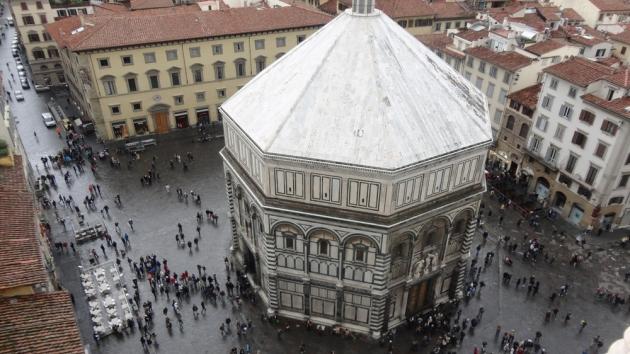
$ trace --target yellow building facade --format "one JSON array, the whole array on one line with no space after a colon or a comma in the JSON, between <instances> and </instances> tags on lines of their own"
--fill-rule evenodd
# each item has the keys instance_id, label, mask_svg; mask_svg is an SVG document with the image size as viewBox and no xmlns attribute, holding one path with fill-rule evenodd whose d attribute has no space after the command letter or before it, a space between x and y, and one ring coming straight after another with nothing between
<instances>
[{"instance_id":1,"label":"yellow building facade","mask_svg":"<svg viewBox=\"0 0 630 354\"><path fill-rule=\"evenodd\" d=\"M253 26L261 29L254 32L227 34L202 38L184 38L167 42L157 36L153 39L127 46L109 47L105 44L97 43L91 44L83 41L77 46L72 34L92 30L84 24L99 23L94 17L71 18L49 26L49 30L61 49L61 57L72 95L84 117L94 121L99 135L105 140L122 139L132 136L164 133L196 126L200 123L206 126L220 124L220 117L217 112L219 106L255 75L302 41L333 17L320 12L294 7L259 10L266 13L260 19L267 22ZM208 21L222 22L229 12L250 12L255 9L244 8L212 13L192 12L183 16ZM162 10L146 10L146 16L164 16L163 21L171 21L168 15L161 15ZM136 11L117 15L113 17L128 16L132 22L135 17L144 15ZM305 20L287 23L283 18L301 17ZM86 38L97 40L98 34ZM177 24L182 18L176 18L173 22ZM83 49L87 45L95 48Z\"/></svg>"}]
</instances>

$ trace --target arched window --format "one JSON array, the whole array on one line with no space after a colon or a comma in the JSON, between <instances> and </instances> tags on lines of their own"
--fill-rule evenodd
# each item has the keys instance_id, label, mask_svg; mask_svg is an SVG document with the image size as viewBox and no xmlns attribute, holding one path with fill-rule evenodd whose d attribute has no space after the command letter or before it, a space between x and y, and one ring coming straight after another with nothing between
<instances>
[{"instance_id":1,"label":"arched window","mask_svg":"<svg viewBox=\"0 0 630 354\"><path fill-rule=\"evenodd\" d=\"M40 68L40 70L44 71L48 70L48 66L44 65L41 65Z\"/></svg>"},{"instance_id":2,"label":"arched window","mask_svg":"<svg viewBox=\"0 0 630 354\"><path fill-rule=\"evenodd\" d=\"M515 117L511 115L509 115L506 124L506 128L510 130L513 130L515 122Z\"/></svg>"},{"instance_id":3,"label":"arched window","mask_svg":"<svg viewBox=\"0 0 630 354\"><path fill-rule=\"evenodd\" d=\"M215 80L223 80L225 77L225 63L221 61L218 61L213 64L213 65L215 77Z\"/></svg>"},{"instance_id":4,"label":"arched window","mask_svg":"<svg viewBox=\"0 0 630 354\"><path fill-rule=\"evenodd\" d=\"M115 79L113 76L109 75L102 77L101 80L103 87L105 95L115 95L117 92L116 88Z\"/></svg>"},{"instance_id":5,"label":"arched window","mask_svg":"<svg viewBox=\"0 0 630 354\"><path fill-rule=\"evenodd\" d=\"M62 65L58 63L56 63L55 65L54 63L54 68L57 69L62 69Z\"/></svg>"},{"instance_id":6,"label":"arched window","mask_svg":"<svg viewBox=\"0 0 630 354\"><path fill-rule=\"evenodd\" d=\"M53 58L58 58L59 56L59 52L57 48L52 46L47 48L48 57Z\"/></svg>"},{"instance_id":7,"label":"arched window","mask_svg":"<svg viewBox=\"0 0 630 354\"><path fill-rule=\"evenodd\" d=\"M236 77L243 77L247 75L246 68L246 60L243 58L239 58L234 61L235 67Z\"/></svg>"},{"instance_id":8,"label":"arched window","mask_svg":"<svg viewBox=\"0 0 630 354\"><path fill-rule=\"evenodd\" d=\"M298 228L292 225L288 224L281 224L275 228L276 242L276 247L282 249L300 251L297 247L297 241L298 237L301 233Z\"/></svg>"},{"instance_id":9,"label":"arched window","mask_svg":"<svg viewBox=\"0 0 630 354\"><path fill-rule=\"evenodd\" d=\"M528 134L529 130L529 125L525 123L524 122L521 126L519 133L519 136L523 138L526 138Z\"/></svg>"},{"instance_id":10,"label":"arched window","mask_svg":"<svg viewBox=\"0 0 630 354\"><path fill-rule=\"evenodd\" d=\"M36 42L40 42L40 37L38 33L34 31L29 31L27 35L28 38L30 43Z\"/></svg>"},{"instance_id":11,"label":"arched window","mask_svg":"<svg viewBox=\"0 0 630 354\"><path fill-rule=\"evenodd\" d=\"M338 241L336 236L331 232L327 230L320 229L313 232L309 235L309 245L310 243L309 254L311 255L327 257L338 258Z\"/></svg>"},{"instance_id":12,"label":"arched window","mask_svg":"<svg viewBox=\"0 0 630 354\"><path fill-rule=\"evenodd\" d=\"M195 64L191 66L191 70L194 82L197 83L203 82L203 65L201 64Z\"/></svg>"},{"instance_id":13,"label":"arched window","mask_svg":"<svg viewBox=\"0 0 630 354\"><path fill-rule=\"evenodd\" d=\"M159 71L157 70L148 70L146 74L150 89L158 89L160 86L159 75Z\"/></svg>"},{"instance_id":14,"label":"arched window","mask_svg":"<svg viewBox=\"0 0 630 354\"><path fill-rule=\"evenodd\" d=\"M37 48L37 47L33 49L32 52L34 59L38 60L44 59L46 58L44 52L41 48Z\"/></svg>"}]
</instances>

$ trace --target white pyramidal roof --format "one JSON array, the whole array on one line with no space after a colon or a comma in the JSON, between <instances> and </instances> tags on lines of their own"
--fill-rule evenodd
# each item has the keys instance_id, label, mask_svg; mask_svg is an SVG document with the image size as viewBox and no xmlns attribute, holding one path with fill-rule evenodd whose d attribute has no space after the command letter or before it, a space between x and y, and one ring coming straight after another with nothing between
<instances>
[{"instance_id":1,"label":"white pyramidal roof","mask_svg":"<svg viewBox=\"0 0 630 354\"><path fill-rule=\"evenodd\" d=\"M252 140L264 153L390 170L397 169L475 145L492 141L492 135L485 96L435 54L378 9L367 15L359 15L347 10L259 74L222 105L222 109Z\"/></svg>"}]
</instances>

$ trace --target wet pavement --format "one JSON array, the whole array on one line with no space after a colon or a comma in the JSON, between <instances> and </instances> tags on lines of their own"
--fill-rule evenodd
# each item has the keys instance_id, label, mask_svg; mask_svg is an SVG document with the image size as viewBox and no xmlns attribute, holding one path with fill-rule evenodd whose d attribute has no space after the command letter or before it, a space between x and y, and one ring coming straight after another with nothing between
<instances>
[{"instance_id":1,"label":"wet pavement","mask_svg":"<svg viewBox=\"0 0 630 354\"><path fill-rule=\"evenodd\" d=\"M461 347L453 349L459 353L472 353L474 347L488 341L488 352L499 352L494 339L497 324L504 330L514 330L517 340L532 338L537 330L543 333L541 343L548 353L580 353L590 345L593 337L600 334L606 348L630 323L629 304L616 308L595 299L594 290L601 286L629 296L630 284L623 281L623 274L630 270L630 249L622 250L613 244L624 232L588 238L584 251L569 238L563 243L551 236L551 224L575 236L572 227L561 221L542 221L542 230L538 234L524 224L517 229L518 214L512 210L507 210L502 228L498 224L498 205L495 199L486 199L486 208L494 209L494 216L484 222L491 235L480 250L480 261L489 250L495 252L494 262L481 273L480 279L486 283L481 295L462 305L462 319L475 317L481 305L486 310L474 335L467 335ZM50 193L51 198L58 199L58 194L71 195L79 202L87 195L89 183L100 184L103 197L96 201L99 211L105 204L110 207L110 217L104 217L98 212L89 212L79 203L88 224L104 223L115 239L114 222L118 221L131 239L130 257L135 260L144 255L157 254L159 259L168 259L169 267L176 272L196 272L197 265L206 266L208 274L216 273L220 282L225 284L226 274L222 260L229 252L230 241L222 167L218 153L223 143L220 139L207 143L194 143L186 138L161 143L147 149L129 171L126 167L127 157L121 157L122 169L114 169L104 162L99 163L96 177L90 172L72 176L72 182L66 186L59 170L50 170L56 175L59 187ZM200 305L200 295L196 294L182 303L183 331L175 326L171 335L166 330L161 309L170 305L165 296L154 299L146 282L140 282L141 301L152 300L156 318L154 331L159 345L151 347L150 352L173 353L228 353L230 348L251 345L254 353L297 353L300 343L306 344L306 353L363 353L367 350L383 354L387 350L367 338L352 340L329 335L322 337L294 326L279 341L274 326L260 321L261 308L245 302L238 311L228 303L209 306L206 315L193 320L192 304ZM62 285L74 294L78 320L84 341L91 353L138 353L142 350L137 330L121 336L108 336L98 346L93 340L89 314L78 276L78 266L87 263L87 253L93 248L100 252L101 241L91 241L78 246L79 255L55 252L55 262ZM64 142L42 123L40 113L46 111L46 103L53 94L37 94L32 90L23 90L26 100L20 103L11 102L18 129L35 172L44 171L39 157L55 153L64 146ZM541 260L535 265L523 262L517 254L511 267L502 263L506 251L497 245L498 236L509 234L513 240L522 238L524 232L539 238L556 260L552 266ZM196 235L196 212L211 209L219 215L218 225L202 223L199 248L191 250L178 248L175 241L178 221L182 223L188 240ZM77 216L69 210L60 208L57 212L68 220L67 231L56 221L52 210L43 211L43 215L50 221L55 241L72 241L72 229L78 228ZM221 336L218 327L228 316L234 322L252 319L255 328L246 337ZM515 290L516 278L534 275L542 283L537 296L527 296L527 289ZM148 187L141 186L140 177L149 169L153 155L157 158L157 170L161 180ZM168 161L176 153L183 156L190 151L195 158L186 173L179 164L174 170L168 169ZM201 194L202 207L178 201L175 192L176 187ZM403 329L396 339L393 353L409 352L411 333ZM550 305L549 295L565 283L571 285L567 296ZM1 48L2 69L8 61L15 76L15 66L6 39ZM585 255L590 249L592 256L576 268L569 266L570 256L577 251ZM546 310L558 307L559 317L547 324L543 320ZM125 279L130 288L133 275L127 263L122 261ZM514 275L510 286L501 286L501 275L507 271ZM70 110L64 92L56 96L58 102ZM115 207L113 196L121 194L122 208ZM583 319L589 323L582 333L578 333L578 324ZM572 318L566 326L561 320L567 312L572 312ZM477 233L472 253L481 241L481 232ZM129 218L133 218L135 231L131 231L126 224ZM107 249L109 260L115 259L114 251ZM171 185L171 194L166 193L165 184ZM103 149L93 142L96 151ZM6 37L12 37L12 27Z\"/></svg>"}]
</instances>

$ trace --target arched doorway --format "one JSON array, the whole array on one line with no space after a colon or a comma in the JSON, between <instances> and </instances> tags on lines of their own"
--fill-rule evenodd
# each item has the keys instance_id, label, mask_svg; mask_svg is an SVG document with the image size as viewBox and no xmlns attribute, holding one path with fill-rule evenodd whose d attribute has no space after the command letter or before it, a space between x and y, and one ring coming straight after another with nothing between
<instances>
[{"instance_id":1,"label":"arched doorway","mask_svg":"<svg viewBox=\"0 0 630 354\"><path fill-rule=\"evenodd\" d=\"M584 214L584 210L579 204L575 203L574 203L571 208L568 218L569 222L570 222L577 225L581 220Z\"/></svg>"},{"instance_id":2,"label":"arched doorway","mask_svg":"<svg viewBox=\"0 0 630 354\"><path fill-rule=\"evenodd\" d=\"M548 197L550 188L550 184L548 180L547 179L543 177L539 177L536 182L535 188L534 191L537 195L538 200L541 201Z\"/></svg>"},{"instance_id":3,"label":"arched doorway","mask_svg":"<svg viewBox=\"0 0 630 354\"><path fill-rule=\"evenodd\" d=\"M605 231L610 231L612 225L614 221L616 214L617 213L612 212L611 213L605 214L602 220L601 225L602 229L607 230Z\"/></svg>"},{"instance_id":4,"label":"arched doorway","mask_svg":"<svg viewBox=\"0 0 630 354\"><path fill-rule=\"evenodd\" d=\"M158 133L165 133L170 130L169 117L169 112L170 106L165 104L156 104L151 107L148 110L153 118L154 122L155 132Z\"/></svg>"},{"instance_id":5,"label":"arched doorway","mask_svg":"<svg viewBox=\"0 0 630 354\"><path fill-rule=\"evenodd\" d=\"M561 192L557 191L559 192L556 192L554 198L553 207L554 207L561 210L564 209L566 202L567 199L565 194Z\"/></svg>"}]
</instances>

